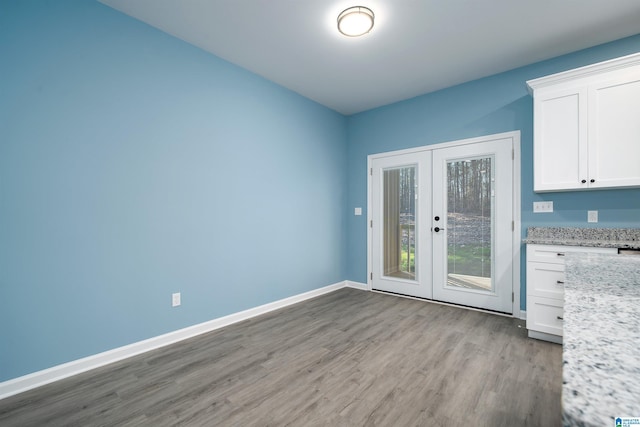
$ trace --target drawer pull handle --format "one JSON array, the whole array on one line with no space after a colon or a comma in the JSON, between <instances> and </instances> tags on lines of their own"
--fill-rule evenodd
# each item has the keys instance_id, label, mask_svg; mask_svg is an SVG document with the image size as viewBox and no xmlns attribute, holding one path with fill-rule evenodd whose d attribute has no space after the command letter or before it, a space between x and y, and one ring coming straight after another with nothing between
<instances>
[{"instance_id":1,"label":"drawer pull handle","mask_svg":"<svg viewBox=\"0 0 640 427\"><path fill-rule=\"evenodd\" d=\"M563 320L563 317L561 316L557 316L558 321L559 320Z\"/></svg>"},{"instance_id":2,"label":"drawer pull handle","mask_svg":"<svg viewBox=\"0 0 640 427\"><path fill-rule=\"evenodd\" d=\"M557 284L563 285L566 283L563 281L557 280Z\"/></svg>"},{"instance_id":3,"label":"drawer pull handle","mask_svg":"<svg viewBox=\"0 0 640 427\"><path fill-rule=\"evenodd\" d=\"M565 253L557 253L557 256L565 256Z\"/></svg>"}]
</instances>

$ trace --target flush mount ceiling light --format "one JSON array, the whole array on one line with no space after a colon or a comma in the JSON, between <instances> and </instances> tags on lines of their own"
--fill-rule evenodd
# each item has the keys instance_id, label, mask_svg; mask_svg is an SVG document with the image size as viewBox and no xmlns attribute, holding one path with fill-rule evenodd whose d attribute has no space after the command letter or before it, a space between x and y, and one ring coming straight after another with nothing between
<instances>
[{"instance_id":1,"label":"flush mount ceiling light","mask_svg":"<svg viewBox=\"0 0 640 427\"><path fill-rule=\"evenodd\" d=\"M353 37L361 36L369 32L373 28L374 22L374 14L371 9L361 6L355 6L344 10L338 15L337 22L338 30L346 36Z\"/></svg>"}]
</instances>

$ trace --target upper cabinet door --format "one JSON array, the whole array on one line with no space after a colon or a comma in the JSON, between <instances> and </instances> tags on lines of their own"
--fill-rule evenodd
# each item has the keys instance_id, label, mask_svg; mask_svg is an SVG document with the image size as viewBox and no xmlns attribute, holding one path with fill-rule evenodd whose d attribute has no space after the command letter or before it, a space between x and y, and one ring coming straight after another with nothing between
<instances>
[{"instance_id":1,"label":"upper cabinet door","mask_svg":"<svg viewBox=\"0 0 640 427\"><path fill-rule=\"evenodd\" d=\"M640 186L640 65L629 69L613 73L611 79L591 85L589 91L589 138L588 142L589 160L589 179L591 188L604 188L628 186Z\"/></svg>"},{"instance_id":2,"label":"upper cabinet door","mask_svg":"<svg viewBox=\"0 0 640 427\"><path fill-rule=\"evenodd\" d=\"M586 179L587 171L586 123L587 119L587 89L576 88L549 92L536 96L534 106L534 191L568 190L586 187L587 183L580 182Z\"/></svg>"},{"instance_id":3,"label":"upper cabinet door","mask_svg":"<svg viewBox=\"0 0 640 427\"><path fill-rule=\"evenodd\" d=\"M534 98L534 191L560 191L628 187L640 187L640 53L536 79L526 82Z\"/></svg>"}]
</instances>

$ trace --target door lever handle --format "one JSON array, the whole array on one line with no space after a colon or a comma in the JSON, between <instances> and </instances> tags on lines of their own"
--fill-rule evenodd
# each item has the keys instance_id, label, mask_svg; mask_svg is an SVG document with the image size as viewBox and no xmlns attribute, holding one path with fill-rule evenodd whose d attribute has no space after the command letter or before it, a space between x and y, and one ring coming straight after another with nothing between
<instances>
[{"instance_id":1,"label":"door lever handle","mask_svg":"<svg viewBox=\"0 0 640 427\"><path fill-rule=\"evenodd\" d=\"M436 227L432 229L434 230L432 231L439 232L440 230L444 230L444 228Z\"/></svg>"}]
</instances>

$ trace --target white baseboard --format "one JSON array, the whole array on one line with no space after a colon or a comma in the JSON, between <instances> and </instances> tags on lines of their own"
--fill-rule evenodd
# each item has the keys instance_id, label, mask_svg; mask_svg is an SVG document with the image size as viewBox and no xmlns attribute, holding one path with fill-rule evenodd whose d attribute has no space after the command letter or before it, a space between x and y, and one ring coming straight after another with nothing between
<instances>
[{"instance_id":1,"label":"white baseboard","mask_svg":"<svg viewBox=\"0 0 640 427\"><path fill-rule=\"evenodd\" d=\"M352 281L347 281L349 280L345 281L345 287L348 287L363 290L369 290L368 284L364 283Z\"/></svg>"},{"instance_id":2,"label":"white baseboard","mask_svg":"<svg viewBox=\"0 0 640 427\"><path fill-rule=\"evenodd\" d=\"M528 333L528 337L531 338L550 342L562 345L563 343L563 337L551 334L529 330Z\"/></svg>"},{"instance_id":3,"label":"white baseboard","mask_svg":"<svg viewBox=\"0 0 640 427\"><path fill-rule=\"evenodd\" d=\"M520 317L518 317L522 320L526 320L526 311L524 310L520 310Z\"/></svg>"},{"instance_id":4,"label":"white baseboard","mask_svg":"<svg viewBox=\"0 0 640 427\"><path fill-rule=\"evenodd\" d=\"M329 293L345 287L352 287L362 289L362 283L344 281L338 283L266 304L185 328L90 356L53 367L0 383L0 399L1 399L96 368L165 346L245 320L294 304Z\"/></svg>"}]
</instances>

